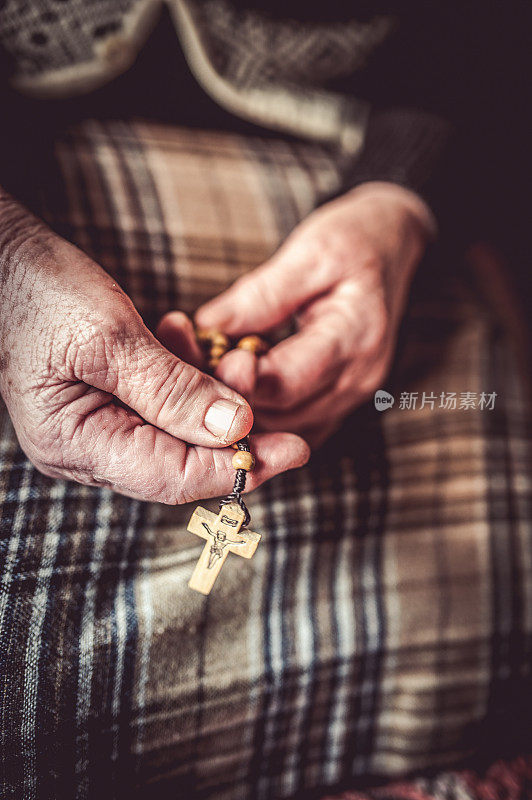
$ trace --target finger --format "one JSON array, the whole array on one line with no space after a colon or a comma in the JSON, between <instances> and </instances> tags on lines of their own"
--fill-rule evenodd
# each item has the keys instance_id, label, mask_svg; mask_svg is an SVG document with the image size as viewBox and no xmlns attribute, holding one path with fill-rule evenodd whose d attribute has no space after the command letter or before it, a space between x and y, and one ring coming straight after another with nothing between
<instances>
[{"instance_id":1,"label":"finger","mask_svg":"<svg viewBox=\"0 0 532 800\"><path fill-rule=\"evenodd\" d=\"M135 311L120 325L111 325L72 345L70 349L67 371L71 371L78 380L112 394L138 413L144 420L187 442L210 447L219 447L238 440L247 434L252 427L253 415L249 405L238 393L172 354L147 330Z\"/></svg>"},{"instance_id":2,"label":"finger","mask_svg":"<svg viewBox=\"0 0 532 800\"><path fill-rule=\"evenodd\" d=\"M188 363L199 368L204 367L204 356L196 338L193 323L187 315L179 311L171 311L164 315L157 326L156 332L156 336L163 345L172 353Z\"/></svg>"},{"instance_id":3,"label":"finger","mask_svg":"<svg viewBox=\"0 0 532 800\"><path fill-rule=\"evenodd\" d=\"M255 420L258 427L264 431L288 431L303 435L310 429L320 427L326 430L333 427L358 405L365 401L368 395L357 392L352 386L348 389L341 388L341 378L334 386L330 387L314 399L296 408L286 412L276 412L269 409L265 410L257 406L255 412Z\"/></svg>"},{"instance_id":4,"label":"finger","mask_svg":"<svg viewBox=\"0 0 532 800\"><path fill-rule=\"evenodd\" d=\"M298 468L307 463L310 453L308 445L301 437L285 432L255 434L250 437L250 448L254 455L256 464L252 472L247 473L246 492L253 490L265 481L290 469ZM207 496L219 496L232 490L235 474L231 459L235 452L231 449L217 450L195 447L188 449L187 468L194 474L204 476L206 472L219 469L226 470L225 475L216 478L216 489L209 495L202 494L204 486L195 499Z\"/></svg>"},{"instance_id":5,"label":"finger","mask_svg":"<svg viewBox=\"0 0 532 800\"><path fill-rule=\"evenodd\" d=\"M341 418L348 412L349 408L338 409L328 400L324 402L320 399L303 410L285 414L277 414L270 412L263 413L257 410L255 417L257 430L271 433L283 430L302 436L306 439L306 434L321 424L326 430L334 424L336 420Z\"/></svg>"},{"instance_id":6,"label":"finger","mask_svg":"<svg viewBox=\"0 0 532 800\"><path fill-rule=\"evenodd\" d=\"M301 249L285 246L263 265L237 280L230 288L201 307L196 314L196 321L200 326L221 328L230 335L238 335L250 332L263 332L276 326L292 314L302 305L331 287L331 269L325 258L319 264L316 256Z\"/></svg>"},{"instance_id":7,"label":"finger","mask_svg":"<svg viewBox=\"0 0 532 800\"><path fill-rule=\"evenodd\" d=\"M239 393L251 403L255 387L257 375L258 360L252 352L243 350L236 349L227 353L221 360L215 372L215 377Z\"/></svg>"},{"instance_id":8,"label":"finger","mask_svg":"<svg viewBox=\"0 0 532 800\"><path fill-rule=\"evenodd\" d=\"M86 483L109 486L119 492L145 500L174 504L187 502L197 499L223 495L231 491L235 473L231 463L233 452L230 448L218 449L188 446L163 431L146 423L128 409L107 402L87 417L76 423L71 437L70 460L66 458L62 473ZM308 459L309 451L305 442L292 434L277 433L252 436L252 448L256 458L256 469L249 475L247 489L254 488L264 481L285 470L300 466Z\"/></svg>"},{"instance_id":9,"label":"finger","mask_svg":"<svg viewBox=\"0 0 532 800\"><path fill-rule=\"evenodd\" d=\"M262 403L256 391L254 406L256 423L261 429L269 431L281 430L295 432L307 439L309 429L320 428L326 431L329 425L333 427L355 408L365 402L383 382L389 369L393 351L392 344L388 338L387 344L377 351L356 352L344 367L340 369L334 381L315 396L294 407L283 410L280 405L272 406L270 402Z\"/></svg>"},{"instance_id":10,"label":"finger","mask_svg":"<svg viewBox=\"0 0 532 800\"><path fill-rule=\"evenodd\" d=\"M343 418L339 418L329 425L324 426L320 424L312 428L302 430L300 434L307 443L312 451L317 450L341 428L343 422Z\"/></svg>"},{"instance_id":11,"label":"finger","mask_svg":"<svg viewBox=\"0 0 532 800\"><path fill-rule=\"evenodd\" d=\"M333 328L326 323L317 322L307 326L297 333L281 342L260 359L258 367L257 385L254 400L257 405L264 408L279 409L286 409L297 406L322 392L335 381L349 356L347 345L349 341L349 331L343 337L340 331Z\"/></svg>"},{"instance_id":12,"label":"finger","mask_svg":"<svg viewBox=\"0 0 532 800\"><path fill-rule=\"evenodd\" d=\"M385 355L370 364L363 360L356 364L356 369L351 368L343 371L334 384L327 388L318 396L296 408L285 411L277 411L259 406L255 406L255 420L258 428L265 431L288 431L296 433L306 439L316 429L321 430L328 436L330 431L335 430L345 417L356 408L366 402L383 380L388 370L390 360L389 355ZM314 441L320 438L313 434L310 438Z\"/></svg>"},{"instance_id":13,"label":"finger","mask_svg":"<svg viewBox=\"0 0 532 800\"><path fill-rule=\"evenodd\" d=\"M342 369L348 365L361 368L364 363L377 362L389 339L386 313L379 299L373 296L361 297L358 283L345 281L329 293L318 298L306 307L301 317L303 324L298 333L282 341L260 360L256 391L254 401L257 405L277 409L286 409L299 405L320 393L341 374Z\"/></svg>"}]
</instances>

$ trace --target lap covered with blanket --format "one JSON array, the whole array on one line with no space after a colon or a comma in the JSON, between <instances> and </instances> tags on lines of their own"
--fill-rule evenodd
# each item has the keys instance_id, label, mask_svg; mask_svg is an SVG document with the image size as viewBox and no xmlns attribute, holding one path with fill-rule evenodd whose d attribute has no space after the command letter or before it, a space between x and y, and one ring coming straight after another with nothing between
<instances>
[{"instance_id":1,"label":"lap covered with blanket","mask_svg":"<svg viewBox=\"0 0 532 800\"><path fill-rule=\"evenodd\" d=\"M205 598L186 587L203 544L185 530L192 508L143 503L100 489L45 478L34 469L20 449L4 406L0 406L0 796L7 798L173 797L218 799L283 798L310 790L441 767L474 755L526 723L532 649L531 430L518 364L508 333L484 299L481 276L441 248L422 265L413 288L392 373L385 387L396 402L382 413L370 402L354 413L339 432L302 469L279 476L248 496L253 528L264 536L252 561L229 557L211 595ZM190 312L270 255L298 221L339 185L338 166L322 147L146 124L88 122L56 144L57 183L44 189L42 214L57 231L86 251L119 281L151 328L166 311L177 308Z\"/></svg>"}]
</instances>

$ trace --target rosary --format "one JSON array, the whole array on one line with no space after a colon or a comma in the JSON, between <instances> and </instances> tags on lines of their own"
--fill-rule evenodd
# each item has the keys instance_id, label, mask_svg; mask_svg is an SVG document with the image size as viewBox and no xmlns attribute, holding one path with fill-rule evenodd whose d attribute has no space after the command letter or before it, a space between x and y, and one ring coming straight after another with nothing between
<instances>
[{"instance_id":1,"label":"rosary","mask_svg":"<svg viewBox=\"0 0 532 800\"><path fill-rule=\"evenodd\" d=\"M248 559L255 554L261 535L247 529L251 517L242 497L246 482L247 473L253 469L255 461L250 449L248 435L231 446L235 451L232 461L232 466L236 471L233 490L221 500L218 515L198 505L190 520L187 530L203 538L206 542L188 585L192 589L205 595L209 594L220 571L229 553L234 553ZM214 372L222 356L231 349L229 338L219 331L197 330L196 335L207 361L209 372ZM250 351L257 356L263 355L268 348L265 342L259 336L251 335L238 340L236 348Z\"/></svg>"}]
</instances>

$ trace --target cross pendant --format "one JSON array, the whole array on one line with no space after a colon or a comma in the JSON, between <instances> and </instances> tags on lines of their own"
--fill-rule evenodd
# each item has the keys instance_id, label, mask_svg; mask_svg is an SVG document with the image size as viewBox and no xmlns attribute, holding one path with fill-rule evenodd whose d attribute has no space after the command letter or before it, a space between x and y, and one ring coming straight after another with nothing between
<instances>
[{"instance_id":1,"label":"cross pendant","mask_svg":"<svg viewBox=\"0 0 532 800\"><path fill-rule=\"evenodd\" d=\"M248 559L255 554L261 535L247 529L240 531L244 518L244 512L236 502L222 506L218 515L202 507L196 508L189 522L187 530L206 540L205 545L189 582L189 587L205 595L209 594L229 552L234 553Z\"/></svg>"}]
</instances>

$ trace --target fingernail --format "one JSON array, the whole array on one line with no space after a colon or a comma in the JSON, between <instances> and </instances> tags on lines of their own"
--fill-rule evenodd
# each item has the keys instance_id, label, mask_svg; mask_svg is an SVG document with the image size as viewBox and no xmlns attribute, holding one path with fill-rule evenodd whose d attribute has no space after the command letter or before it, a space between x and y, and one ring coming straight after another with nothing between
<instances>
[{"instance_id":1,"label":"fingernail","mask_svg":"<svg viewBox=\"0 0 532 800\"><path fill-rule=\"evenodd\" d=\"M239 408L238 404L232 401L224 399L221 399L214 402L207 410L204 420L205 427L216 436L224 438L228 436L229 432Z\"/></svg>"}]
</instances>

